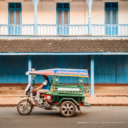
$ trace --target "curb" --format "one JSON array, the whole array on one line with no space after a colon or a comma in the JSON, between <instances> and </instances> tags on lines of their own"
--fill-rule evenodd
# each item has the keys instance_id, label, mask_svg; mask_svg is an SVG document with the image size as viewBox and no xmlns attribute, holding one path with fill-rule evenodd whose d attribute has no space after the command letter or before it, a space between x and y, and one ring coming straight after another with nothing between
<instances>
[{"instance_id":1,"label":"curb","mask_svg":"<svg viewBox=\"0 0 128 128\"><path fill-rule=\"evenodd\" d=\"M0 107L13 107L17 106L17 104L0 104Z\"/></svg>"},{"instance_id":2,"label":"curb","mask_svg":"<svg viewBox=\"0 0 128 128\"><path fill-rule=\"evenodd\" d=\"M128 97L128 95L94 95L97 97Z\"/></svg>"},{"instance_id":3,"label":"curb","mask_svg":"<svg viewBox=\"0 0 128 128\"><path fill-rule=\"evenodd\" d=\"M12 96L8 96L4 95L2 96L1 94L0 98L19 98L28 97L25 95L20 95L22 96L17 95L13 96L12 94Z\"/></svg>"},{"instance_id":4,"label":"curb","mask_svg":"<svg viewBox=\"0 0 128 128\"><path fill-rule=\"evenodd\" d=\"M128 106L128 104L90 104L90 106L85 106L85 107L98 106ZM0 104L0 107L13 107L17 106L17 104Z\"/></svg>"},{"instance_id":5,"label":"curb","mask_svg":"<svg viewBox=\"0 0 128 128\"><path fill-rule=\"evenodd\" d=\"M91 106L128 106L128 104L91 104Z\"/></svg>"}]
</instances>

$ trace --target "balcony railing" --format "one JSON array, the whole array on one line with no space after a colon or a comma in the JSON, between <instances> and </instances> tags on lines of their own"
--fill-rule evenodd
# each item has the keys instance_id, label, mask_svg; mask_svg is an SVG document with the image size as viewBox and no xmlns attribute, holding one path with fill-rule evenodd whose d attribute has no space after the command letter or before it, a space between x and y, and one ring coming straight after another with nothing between
<instances>
[{"instance_id":1,"label":"balcony railing","mask_svg":"<svg viewBox=\"0 0 128 128\"><path fill-rule=\"evenodd\" d=\"M35 34L34 31L34 24L24 24L22 25L0 25L0 35L46 35L50 36L51 35L75 35L73 36L82 35L88 35L88 25L54 25L46 24L48 25L42 24L38 24L37 27L37 33ZM108 24L103 25L97 24L93 24L91 28L92 28L92 35L103 36L107 35L114 36L112 35L124 36L128 36L128 24L116 24L112 25Z\"/></svg>"}]
</instances>

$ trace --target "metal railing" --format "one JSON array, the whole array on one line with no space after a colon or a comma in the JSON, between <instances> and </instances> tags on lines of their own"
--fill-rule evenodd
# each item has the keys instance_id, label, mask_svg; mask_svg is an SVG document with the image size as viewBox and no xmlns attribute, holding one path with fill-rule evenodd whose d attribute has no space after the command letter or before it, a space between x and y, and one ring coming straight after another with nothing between
<instances>
[{"instance_id":1,"label":"metal railing","mask_svg":"<svg viewBox=\"0 0 128 128\"><path fill-rule=\"evenodd\" d=\"M88 35L88 24L78 25L64 25L40 24L37 25L37 33L34 33L34 24L30 24L14 25L2 25L4 24L0 25L0 35L49 35L47 36L54 35L75 35L73 36L82 35ZM124 36L128 36L128 24L116 24L112 25L108 24L92 24L91 29L92 31L92 35L102 36L109 35L114 36L112 35Z\"/></svg>"},{"instance_id":2,"label":"metal railing","mask_svg":"<svg viewBox=\"0 0 128 128\"><path fill-rule=\"evenodd\" d=\"M92 27L92 35L109 35L114 36L112 35L124 36L128 36L128 24L115 24L111 25L109 24L101 25L97 24L93 24Z\"/></svg>"},{"instance_id":3,"label":"metal railing","mask_svg":"<svg viewBox=\"0 0 128 128\"><path fill-rule=\"evenodd\" d=\"M24 24L22 25L0 25L0 35L34 35L34 24Z\"/></svg>"}]
</instances>

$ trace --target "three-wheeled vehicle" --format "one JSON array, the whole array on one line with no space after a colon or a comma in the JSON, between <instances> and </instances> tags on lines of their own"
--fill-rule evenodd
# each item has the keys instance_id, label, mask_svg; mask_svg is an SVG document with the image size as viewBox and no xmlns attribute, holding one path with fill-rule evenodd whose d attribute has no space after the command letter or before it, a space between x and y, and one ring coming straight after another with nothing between
<instances>
[{"instance_id":1,"label":"three-wheeled vehicle","mask_svg":"<svg viewBox=\"0 0 128 128\"><path fill-rule=\"evenodd\" d=\"M31 80L29 84L27 86L25 90L25 94L27 95L27 98L20 101L17 106L17 109L20 114L25 115L30 114L32 110L34 105L35 105L42 108L47 109L44 105L40 103L35 99L35 95L36 95L34 91L35 85L34 79L36 76L37 75L45 75L49 77L51 81L50 91L45 94L40 94L40 99L42 99L42 103L44 98L46 99L51 108L52 109L59 108L60 110L60 112L63 116L68 117L75 115L76 111L76 109L80 110L80 106L90 105L86 102L85 101L85 94L90 94L90 86L87 85L88 82L89 84L89 79L88 72L87 70L79 69L47 69L49 70L44 70L30 71L26 72L26 75L31 75ZM68 81L72 81L69 79L62 79L66 77L73 77L74 82L72 83Z\"/></svg>"}]
</instances>

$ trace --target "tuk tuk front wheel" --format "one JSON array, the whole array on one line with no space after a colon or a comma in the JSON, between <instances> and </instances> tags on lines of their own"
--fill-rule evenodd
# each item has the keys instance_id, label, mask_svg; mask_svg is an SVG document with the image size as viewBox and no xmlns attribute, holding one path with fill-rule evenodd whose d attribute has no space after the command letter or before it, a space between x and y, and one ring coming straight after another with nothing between
<instances>
[{"instance_id":1,"label":"tuk tuk front wheel","mask_svg":"<svg viewBox=\"0 0 128 128\"><path fill-rule=\"evenodd\" d=\"M17 108L18 112L22 115L27 115L31 113L33 106L31 102L29 100L25 99L23 100L22 100L18 103Z\"/></svg>"},{"instance_id":2,"label":"tuk tuk front wheel","mask_svg":"<svg viewBox=\"0 0 128 128\"><path fill-rule=\"evenodd\" d=\"M60 109L60 111L63 116L68 117L74 116L76 112L76 105L71 101L65 101L61 104Z\"/></svg>"}]
</instances>

